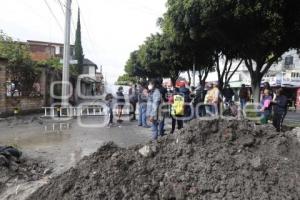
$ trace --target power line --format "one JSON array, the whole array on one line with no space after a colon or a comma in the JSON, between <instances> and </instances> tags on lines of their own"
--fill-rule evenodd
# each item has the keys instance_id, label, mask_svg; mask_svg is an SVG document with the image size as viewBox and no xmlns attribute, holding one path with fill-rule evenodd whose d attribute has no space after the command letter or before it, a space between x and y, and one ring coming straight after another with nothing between
<instances>
[{"instance_id":1,"label":"power line","mask_svg":"<svg viewBox=\"0 0 300 200\"><path fill-rule=\"evenodd\" d=\"M52 9L48 3L47 0L44 0L44 1L52 16L55 20L61 31L63 32L63 29L60 23L59 22L59 21L54 13Z\"/></svg>"},{"instance_id":2,"label":"power line","mask_svg":"<svg viewBox=\"0 0 300 200\"><path fill-rule=\"evenodd\" d=\"M59 4L63 14L65 15L64 7L66 7L62 4L61 0L57 0L57 1Z\"/></svg>"}]
</instances>

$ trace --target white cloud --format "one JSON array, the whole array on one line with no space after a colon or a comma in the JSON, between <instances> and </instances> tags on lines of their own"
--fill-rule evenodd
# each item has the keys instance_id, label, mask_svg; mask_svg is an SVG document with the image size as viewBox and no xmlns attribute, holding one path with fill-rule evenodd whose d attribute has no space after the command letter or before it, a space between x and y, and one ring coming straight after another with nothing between
<instances>
[{"instance_id":1,"label":"white cloud","mask_svg":"<svg viewBox=\"0 0 300 200\"><path fill-rule=\"evenodd\" d=\"M152 33L159 31L159 28L155 25L159 16L160 18L165 10L165 4L166 0L73 0L72 5L73 14L72 18L75 26L77 21L77 1L80 3L81 10L82 39L85 57L89 58L99 65L103 65L103 69L107 78L108 82L113 83L123 72L124 66L129 56L130 52L134 50ZM1 5L0 10L0 17L1 29L8 34L14 37L23 40L38 40L58 42L63 42L63 34L56 22L51 15L44 1L45 0L12 0L8 1L0 0ZM50 5L60 24L64 27L64 17L59 4L59 0L46 0ZM74 42L74 29L72 26L72 34L71 38ZM65 4L65 0L60 1Z\"/></svg>"}]
</instances>

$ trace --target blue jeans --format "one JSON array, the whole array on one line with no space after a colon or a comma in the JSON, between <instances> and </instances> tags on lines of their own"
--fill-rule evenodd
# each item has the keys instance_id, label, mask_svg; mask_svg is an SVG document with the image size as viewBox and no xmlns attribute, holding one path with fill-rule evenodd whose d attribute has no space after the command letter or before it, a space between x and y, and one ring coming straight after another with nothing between
<instances>
[{"instance_id":1,"label":"blue jeans","mask_svg":"<svg viewBox=\"0 0 300 200\"><path fill-rule=\"evenodd\" d=\"M164 134L164 129L165 121L165 117L163 116L162 120L159 121L159 133L162 137Z\"/></svg>"},{"instance_id":2,"label":"blue jeans","mask_svg":"<svg viewBox=\"0 0 300 200\"><path fill-rule=\"evenodd\" d=\"M147 126L146 116L147 104L145 103L141 103L139 106L139 118L138 125L141 126Z\"/></svg>"},{"instance_id":3,"label":"blue jeans","mask_svg":"<svg viewBox=\"0 0 300 200\"><path fill-rule=\"evenodd\" d=\"M160 131L161 122L158 120L154 120L152 123L152 127L151 125L152 131L152 137L155 141L157 139L159 135L162 136L163 136L161 129Z\"/></svg>"},{"instance_id":4,"label":"blue jeans","mask_svg":"<svg viewBox=\"0 0 300 200\"><path fill-rule=\"evenodd\" d=\"M241 98L240 101L241 110L244 110L246 103L246 99Z\"/></svg>"}]
</instances>

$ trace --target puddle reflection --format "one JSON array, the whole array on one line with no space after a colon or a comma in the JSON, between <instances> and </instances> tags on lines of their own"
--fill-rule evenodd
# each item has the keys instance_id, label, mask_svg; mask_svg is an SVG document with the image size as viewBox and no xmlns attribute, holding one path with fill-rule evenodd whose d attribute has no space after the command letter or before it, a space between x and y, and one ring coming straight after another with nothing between
<instances>
[{"instance_id":1,"label":"puddle reflection","mask_svg":"<svg viewBox=\"0 0 300 200\"><path fill-rule=\"evenodd\" d=\"M70 130L72 126L71 127L71 123L51 123L53 124L48 124L44 126L44 132L47 133L64 133L64 131Z\"/></svg>"}]
</instances>

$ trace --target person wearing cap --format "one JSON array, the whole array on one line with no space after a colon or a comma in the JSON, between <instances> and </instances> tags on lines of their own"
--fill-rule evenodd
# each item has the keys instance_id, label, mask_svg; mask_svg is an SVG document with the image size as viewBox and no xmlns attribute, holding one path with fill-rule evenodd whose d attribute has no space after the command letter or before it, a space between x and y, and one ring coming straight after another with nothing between
<instances>
[{"instance_id":1,"label":"person wearing cap","mask_svg":"<svg viewBox=\"0 0 300 200\"><path fill-rule=\"evenodd\" d=\"M117 94L116 92L117 98L117 109L118 107L117 114L118 118L117 122L122 122L122 119L121 119L123 112L123 108L125 104L125 98L123 92L123 88L121 85L118 89Z\"/></svg>"}]
</instances>

